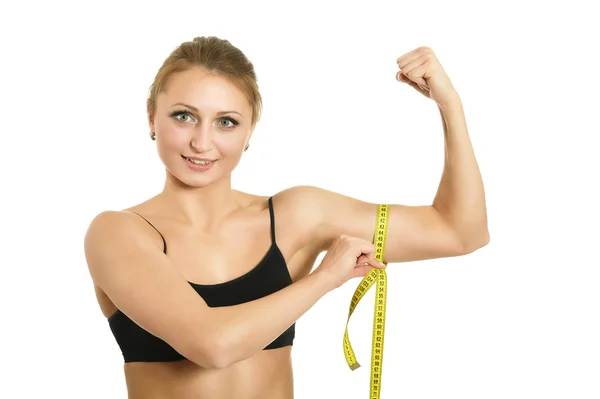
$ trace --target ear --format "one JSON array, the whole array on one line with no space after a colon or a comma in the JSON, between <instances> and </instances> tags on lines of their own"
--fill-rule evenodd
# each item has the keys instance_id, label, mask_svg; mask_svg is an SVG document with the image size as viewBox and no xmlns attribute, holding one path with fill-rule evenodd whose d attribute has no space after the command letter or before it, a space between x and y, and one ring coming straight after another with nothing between
<instances>
[{"instance_id":1,"label":"ear","mask_svg":"<svg viewBox=\"0 0 600 399\"><path fill-rule=\"evenodd\" d=\"M154 132L154 115L152 111L151 106L150 100L147 100L147 111L148 121L150 129L150 131Z\"/></svg>"}]
</instances>

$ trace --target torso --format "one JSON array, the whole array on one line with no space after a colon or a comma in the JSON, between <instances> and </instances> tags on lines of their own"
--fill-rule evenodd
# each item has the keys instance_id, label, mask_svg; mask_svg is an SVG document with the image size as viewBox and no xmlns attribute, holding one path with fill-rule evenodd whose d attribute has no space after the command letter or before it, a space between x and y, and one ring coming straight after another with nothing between
<instances>
[{"instance_id":1,"label":"torso","mask_svg":"<svg viewBox=\"0 0 600 399\"><path fill-rule=\"evenodd\" d=\"M268 198L238 193L243 207L232 214L217 233L203 234L170 219L162 212L157 200L153 199L129 209L147 218L163 235L167 243L167 255L173 264L189 282L201 284L216 284L229 281L245 274L257 265L271 246L270 223ZM126 363L124 367L129 399L156 399L187 398L191 399L226 398L247 399L262 398L293 399L293 378L290 346L280 348L258 352L255 356L222 369L204 369L187 360L149 363L141 362ZM285 259L293 282L309 274L319 253L298 229L294 213L287 210L286 200L275 195L274 200L276 243ZM96 295L103 314L107 319L116 312L117 308L97 285ZM148 233L156 235L157 245L163 246L160 236L150 228Z\"/></svg>"}]
</instances>

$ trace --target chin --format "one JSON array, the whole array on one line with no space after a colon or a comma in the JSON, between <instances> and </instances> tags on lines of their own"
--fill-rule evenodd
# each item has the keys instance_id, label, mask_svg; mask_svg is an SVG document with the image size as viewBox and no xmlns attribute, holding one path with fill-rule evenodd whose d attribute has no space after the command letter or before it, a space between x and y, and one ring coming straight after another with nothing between
<instances>
[{"instance_id":1,"label":"chin","mask_svg":"<svg viewBox=\"0 0 600 399\"><path fill-rule=\"evenodd\" d=\"M184 184L193 187L202 187L210 184L215 181L219 179L219 177L214 175L198 174L190 173L183 170L183 173L179 172L180 173L173 174L175 178Z\"/></svg>"},{"instance_id":2,"label":"chin","mask_svg":"<svg viewBox=\"0 0 600 399\"><path fill-rule=\"evenodd\" d=\"M177 170L171 170L169 171L173 178L178 181L181 185L193 188L200 188L205 187L223 179L228 175L223 173L217 168L212 168L208 171L198 172L199 171L188 170L184 167Z\"/></svg>"}]
</instances>

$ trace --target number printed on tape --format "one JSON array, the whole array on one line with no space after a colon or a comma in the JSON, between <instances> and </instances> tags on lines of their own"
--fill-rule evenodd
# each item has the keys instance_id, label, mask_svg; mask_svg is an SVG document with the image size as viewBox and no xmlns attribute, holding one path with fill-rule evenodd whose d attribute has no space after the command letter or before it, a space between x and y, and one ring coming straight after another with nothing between
<instances>
[{"instance_id":1,"label":"number printed on tape","mask_svg":"<svg viewBox=\"0 0 600 399\"><path fill-rule=\"evenodd\" d=\"M373 320L373 327L371 353L370 394L370 399L380 399L380 393L383 359L387 288L387 277L385 268L379 269L373 268L363 279L357 288L351 300L343 343L346 362L351 370L357 370L360 366L350 343L348 332L348 325L351 315L366 292L374 285L376 285L376 296ZM375 254L376 259L383 263L388 223L388 205L380 204L377 209L377 222L375 228L375 234L373 238L373 243L376 247Z\"/></svg>"}]
</instances>

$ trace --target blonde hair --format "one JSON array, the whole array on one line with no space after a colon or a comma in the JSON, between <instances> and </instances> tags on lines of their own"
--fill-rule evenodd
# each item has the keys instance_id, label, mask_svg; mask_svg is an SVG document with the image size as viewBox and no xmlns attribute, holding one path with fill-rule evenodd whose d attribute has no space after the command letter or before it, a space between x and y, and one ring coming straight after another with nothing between
<instances>
[{"instance_id":1,"label":"blonde hair","mask_svg":"<svg viewBox=\"0 0 600 399\"><path fill-rule=\"evenodd\" d=\"M165 90L169 79L174 73L182 72L195 67L200 67L211 73L217 74L226 78L235 85L243 92L252 108L251 125L253 129L260 118L262 110L262 100L258 87L254 66L242 52L228 41L214 36L201 36L180 44L163 63L155 77L149 91L149 97L147 102L148 112L154 116L156 109L156 99L159 93Z\"/></svg>"}]
</instances>

